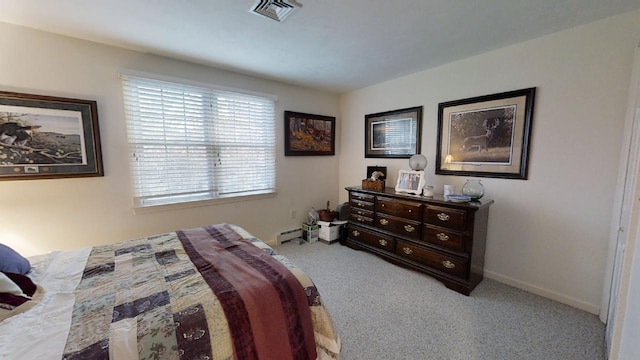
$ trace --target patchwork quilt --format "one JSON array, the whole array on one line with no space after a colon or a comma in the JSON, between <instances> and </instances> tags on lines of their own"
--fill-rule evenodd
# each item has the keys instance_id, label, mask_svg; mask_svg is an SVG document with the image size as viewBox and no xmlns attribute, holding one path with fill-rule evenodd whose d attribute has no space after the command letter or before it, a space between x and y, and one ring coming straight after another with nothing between
<instances>
[{"instance_id":1,"label":"patchwork quilt","mask_svg":"<svg viewBox=\"0 0 640 360\"><path fill-rule=\"evenodd\" d=\"M92 248L79 284L76 290L70 328L62 359L259 359L263 360L310 359L338 359L340 349L340 341L316 288L308 276L264 243L237 226L221 224L174 232Z\"/></svg>"}]
</instances>

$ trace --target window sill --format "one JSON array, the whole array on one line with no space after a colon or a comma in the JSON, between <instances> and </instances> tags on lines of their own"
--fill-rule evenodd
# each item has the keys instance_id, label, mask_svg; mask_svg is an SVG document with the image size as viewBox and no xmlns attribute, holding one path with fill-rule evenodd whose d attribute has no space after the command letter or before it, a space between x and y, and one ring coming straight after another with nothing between
<instances>
[{"instance_id":1,"label":"window sill","mask_svg":"<svg viewBox=\"0 0 640 360\"><path fill-rule=\"evenodd\" d=\"M277 192L270 193L262 194L239 196L202 200L168 204L163 204L143 206L133 207L132 209L135 214L143 214L191 208L207 206L213 206L231 203L264 199L269 198L273 198L277 196Z\"/></svg>"}]
</instances>

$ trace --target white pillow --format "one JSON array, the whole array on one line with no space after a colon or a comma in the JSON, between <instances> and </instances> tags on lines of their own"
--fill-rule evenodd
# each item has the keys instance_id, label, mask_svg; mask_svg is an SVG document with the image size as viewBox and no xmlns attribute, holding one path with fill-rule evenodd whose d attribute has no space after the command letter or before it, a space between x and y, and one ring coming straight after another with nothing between
<instances>
[{"instance_id":1,"label":"white pillow","mask_svg":"<svg viewBox=\"0 0 640 360\"><path fill-rule=\"evenodd\" d=\"M16 284L8 277L2 272L0 272L0 293L8 293L19 296L27 297L22 291L20 287Z\"/></svg>"}]
</instances>

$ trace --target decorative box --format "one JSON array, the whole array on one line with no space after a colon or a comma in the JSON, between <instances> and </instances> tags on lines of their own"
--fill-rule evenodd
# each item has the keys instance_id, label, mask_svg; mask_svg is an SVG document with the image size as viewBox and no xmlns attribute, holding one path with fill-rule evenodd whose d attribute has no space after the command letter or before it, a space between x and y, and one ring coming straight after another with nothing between
<instances>
[{"instance_id":1,"label":"decorative box","mask_svg":"<svg viewBox=\"0 0 640 360\"><path fill-rule=\"evenodd\" d=\"M381 191L385 188L385 181L381 180L377 180L365 179L363 180L362 181L362 189L368 190Z\"/></svg>"}]
</instances>

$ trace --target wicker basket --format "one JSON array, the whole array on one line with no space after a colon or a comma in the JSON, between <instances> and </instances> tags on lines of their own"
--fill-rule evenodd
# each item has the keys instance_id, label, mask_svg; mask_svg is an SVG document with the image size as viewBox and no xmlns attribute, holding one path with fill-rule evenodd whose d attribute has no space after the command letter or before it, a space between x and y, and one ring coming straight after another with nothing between
<instances>
[{"instance_id":1,"label":"wicker basket","mask_svg":"<svg viewBox=\"0 0 640 360\"><path fill-rule=\"evenodd\" d=\"M363 180L362 181L362 189L368 190L381 191L385 188L385 181L381 180L377 180L365 179Z\"/></svg>"},{"instance_id":2,"label":"wicker basket","mask_svg":"<svg viewBox=\"0 0 640 360\"><path fill-rule=\"evenodd\" d=\"M319 214L319 219L322 221L331 222L335 220L338 216L338 212L337 211L325 210L321 210L317 213Z\"/></svg>"},{"instance_id":3,"label":"wicker basket","mask_svg":"<svg viewBox=\"0 0 640 360\"><path fill-rule=\"evenodd\" d=\"M338 216L339 215L337 211L334 211L330 209L330 203L328 200L326 209L323 209L318 211L319 219L322 221L331 222L335 220Z\"/></svg>"}]
</instances>

